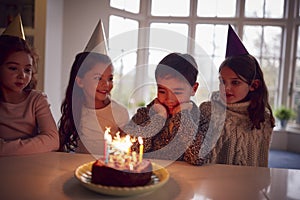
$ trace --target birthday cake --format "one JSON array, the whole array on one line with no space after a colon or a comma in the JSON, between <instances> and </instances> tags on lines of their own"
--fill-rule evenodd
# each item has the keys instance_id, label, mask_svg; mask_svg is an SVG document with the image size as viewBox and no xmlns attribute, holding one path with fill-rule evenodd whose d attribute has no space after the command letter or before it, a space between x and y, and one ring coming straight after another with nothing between
<instances>
[{"instance_id":1,"label":"birthday cake","mask_svg":"<svg viewBox=\"0 0 300 200\"><path fill-rule=\"evenodd\" d=\"M139 146L139 152L131 151L131 147L133 143L137 142L136 138L132 138L128 135L125 137L120 137L119 131L113 138L110 134L110 129L108 128L104 134L105 144L105 152L104 158L95 161L92 166L92 173L91 182L95 184L99 184L107 186L132 187L139 186L143 186L151 181L152 171L152 165L150 161L143 158L143 142L141 137L138 138Z\"/></svg>"},{"instance_id":2,"label":"birthday cake","mask_svg":"<svg viewBox=\"0 0 300 200\"><path fill-rule=\"evenodd\" d=\"M150 182L151 181L152 171L152 165L150 161L144 159L142 162L136 165L131 169L125 166L121 166L113 165L112 163L104 164L106 163L102 160L98 160L93 163L92 168L92 183L99 184L107 186L133 187L138 186L143 186Z\"/></svg>"}]
</instances>

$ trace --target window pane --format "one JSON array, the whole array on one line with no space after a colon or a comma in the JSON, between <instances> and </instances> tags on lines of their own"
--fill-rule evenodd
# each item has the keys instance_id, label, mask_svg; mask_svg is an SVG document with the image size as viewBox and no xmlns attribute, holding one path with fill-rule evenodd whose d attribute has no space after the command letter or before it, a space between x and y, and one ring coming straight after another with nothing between
<instances>
[{"instance_id":1,"label":"window pane","mask_svg":"<svg viewBox=\"0 0 300 200\"><path fill-rule=\"evenodd\" d=\"M236 0L210 0L208 4L207 0L198 0L197 9L197 15L201 17L234 17L236 12Z\"/></svg>"},{"instance_id":2,"label":"window pane","mask_svg":"<svg viewBox=\"0 0 300 200\"><path fill-rule=\"evenodd\" d=\"M294 109L297 110L297 107L300 106L300 27L298 27L298 31L297 46L296 56L296 60L295 64L296 64L295 68L294 83L293 97L293 101Z\"/></svg>"},{"instance_id":3,"label":"window pane","mask_svg":"<svg viewBox=\"0 0 300 200\"><path fill-rule=\"evenodd\" d=\"M259 57L262 53L262 37L262 26L244 26L243 41L244 44L246 48L250 54L256 57Z\"/></svg>"},{"instance_id":4,"label":"window pane","mask_svg":"<svg viewBox=\"0 0 300 200\"><path fill-rule=\"evenodd\" d=\"M300 89L300 61L299 56L296 61L296 65L295 78L295 87ZM298 48L299 50L299 45Z\"/></svg>"},{"instance_id":5,"label":"window pane","mask_svg":"<svg viewBox=\"0 0 300 200\"><path fill-rule=\"evenodd\" d=\"M264 79L269 91L272 94L269 94L270 98L269 100L270 100L271 105L274 105L275 102L271 102L271 99L275 99L275 96L270 95L273 94L277 95L276 93L278 88L279 78L279 74L280 60L278 59L266 58L262 58L260 64L261 67L264 74Z\"/></svg>"},{"instance_id":6,"label":"window pane","mask_svg":"<svg viewBox=\"0 0 300 200\"><path fill-rule=\"evenodd\" d=\"M228 26L226 25L203 24L202 24L198 24L197 26L196 24L196 36L195 34L196 41L200 46L202 48L206 51L207 54L212 56L213 57L218 57L225 58L226 41L226 37Z\"/></svg>"},{"instance_id":7,"label":"window pane","mask_svg":"<svg viewBox=\"0 0 300 200\"><path fill-rule=\"evenodd\" d=\"M265 81L269 91L269 100L271 105L275 105L276 96L278 92L279 75L281 59L281 48L282 28L273 26L244 26L243 42L249 53L256 57L259 62L261 67L264 74Z\"/></svg>"},{"instance_id":8,"label":"window pane","mask_svg":"<svg viewBox=\"0 0 300 200\"><path fill-rule=\"evenodd\" d=\"M118 9L123 10L134 13L139 13L140 1L141 0L110 0L110 6Z\"/></svg>"},{"instance_id":9,"label":"window pane","mask_svg":"<svg viewBox=\"0 0 300 200\"><path fill-rule=\"evenodd\" d=\"M188 25L186 24L170 23L151 23L150 28L150 33L149 46L150 50L149 59L149 64L157 64L164 56L170 52L178 52L185 53L187 52L188 36ZM166 52L164 53L161 52Z\"/></svg>"},{"instance_id":10,"label":"window pane","mask_svg":"<svg viewBox=\"0 0 300 200\"><path fill-rule=\"evenodd\" d=\"M283 18L284 10L284 0L266 0L265 17L266 18Z\"/></svg>"},{"instance_id":11,"label":"window pane","mask_svg":"<svg viewBox=\"0 0 300 200\"><path fill-rule=\"evenodd\" d=\"M296 54L297 58L298 60L300 57L300 26L298 26L298 32L297 45L297 51L296 53L297 55Z\"/></svg>"},{"instance_id":12,"label":"window pane","mask_svg":"<svg viewBox=\"0 0 300 200\"><path fill-rule=\"evenodd\" d=\"M280 59L281 53L281 47L282 29L281 27L271 26L244 26L243 42L249 53L257 57L271 58Z\"/></svg>"},{"instance_id":13,"label":"window pane","mask_svg":"<svg viewBox=\"0 0 300 200\"><path fill-rule=\"evenodd\" d=\"M264 56L269 57L279 58L280 57L281 41L282 33L282 29L281 27L269 26L265 26L263 29L264 41L262 49L262 54L263 52Z\"/></svg>"},{"instance_id":14,"label":"window pane","mask_svg":"<svg viewBox=\"0 0 300 200\"><path fill-rule=\"evenodd\" d=\"M262 18L263 16L263 8L264 0L246 0L245 5L245 16L247 17Z\"/></svg>"},{"instance_id":15,"label":"window pane","mask_svg":"<svg viewBox=\"0 0 300 200\"><path fill-rule=\"evenodd\" d=\"M136 51L138 44L138 29L139 25L138 21L133 20L115 16L110 16L109 27L109 39L108 44L109 48L109 52L112 57L118 57L121 55L126 55L133 50ZM125 63L128 61L124 61Z\"/></svg>"},{"instance_id":16,"label":"window pane","mask_svg":"<svg viewBox=\"0 0 300 200\"><path fill-rule=\"evenodd\" d=\"M190 0L151 0L151 14L154 16L189 16L190 4Z\"/></svg>"},{"instance_id":17,"label":"window pane","mask_svg":"<svg viewBox=\"0 0 300 200\"><path fill-rule=\"evenodd\" d=\"M195 54L198 61L199 59L199 71L200 76L202 75L205 82L210 91L216 90L218 87L218 69L221 63L225 58L226 41L228 25L200 24L196 25L195 44Z\"/></svg>"},{"instance_id":18,"label":"window pane","mask_svg":"<svg viewBox=\"0 0 300 200\"><path fill-rule=\"evenodd\" d=\"M172 52L176 52L185 53L187 52L188 38L188 24L170 23L151 23L150 26L149 48L147 74L147 79L148 83L143 83L145 85L147 84L149 89L146 91L152 91L148 97L148 101L153 99L156 94L156 87L154 73L156 67L159 62L168 54ZM148 85L149 82L153 84Z\"/></svg>"},{"instance_id":19,"label":"window pane","mask_svg":"<svg viewBox=\"0 0 300 200\"><path fill-rule=\"evenodd\" d=\"M138 29L139 25L137 21L123 18L115 16L110 16L109 27L109 38L108 42L109 50L109 56L111 57L114 67L114 82L116 83L112 92L112 96L117 99L126 106L129 100L129 92L134 88L135 76L135 69L137 57L138 37ZM128 81L126 84L116 84L122 81L125 76Z\"/></svg>"},{"instance_id":20,"label":"window pane","mask_svg":"<svg viewBox=\"0 0 300 200\"><path fill-rule=\"evenodd\" d=\"M261 18L282 18L283 16L284 4L284 0L246 0L245 5L245 15L246 17Z\"/></svg>"}]
</instances>

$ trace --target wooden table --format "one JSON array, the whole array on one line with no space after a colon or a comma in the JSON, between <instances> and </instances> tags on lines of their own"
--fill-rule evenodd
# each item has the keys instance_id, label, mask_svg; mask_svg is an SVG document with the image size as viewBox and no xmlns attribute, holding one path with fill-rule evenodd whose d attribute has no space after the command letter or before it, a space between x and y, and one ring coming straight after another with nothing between
<instances>
[{"instance_id":1,"label":"wooden table","mask_svg":"<svg viewBox=\"0 0 300 200\"><path fill-rule=\"evenodd\" d=\"M135 196L125 197L120 197L108 196L96 193L84 188L74 176L74 172L77 167L83 164L95 160L90 154L72 154L53 152L48 153L23 156L0 157L0 178L1 182L0 191L0 199L6 200L19 199L42 199L40 200L50 199L54 200L61 199L119 199L168 200L172 200L176 199L180 200L191 199L197 200L206 199L240 199L273 199L300 199L300 170L274 169L265 168L219 165L193 166L183 162L174 162L165 168L170 172L170 179L164 186L150 193Z\"/></svg>"}]
</instances>

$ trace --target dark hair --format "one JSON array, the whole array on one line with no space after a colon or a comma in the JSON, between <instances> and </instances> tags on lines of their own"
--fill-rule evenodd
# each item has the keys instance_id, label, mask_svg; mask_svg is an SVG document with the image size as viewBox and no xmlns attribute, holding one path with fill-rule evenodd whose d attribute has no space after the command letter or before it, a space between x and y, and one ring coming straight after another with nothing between
<instances>
[{"instance_id":1,"label":"dark hair","mask_svg":"<svg viewBox=\"0 0 300 200\"><path fill-rule=\"evenodd\" d=\"M195 60L192 56L188 54L174 53L170 53L161 60L157 66L157 67L155 71L155 78L168 76L170 75L174 77L180 78L184 78L192 87L194 85L197 79L198 72L198 68L197 64Z\"/></svg>"},{"instance_id":2,"label":"dark hair","mask_svg":"<svg viewBox=\"0 0 300 200\"><path fill-rule=\"evenodd\" d=\"M248 107L248 111L250 119L253 124L253 127L260 129L260 123L265 122L265 117L264 113L266 108L269 110L270 116L270 122L272 127L276 126L275 125L275 120L273 116L271 107L268 101L269 96L267 87L265 83L263 73L260 66L254 56L248 55L237 56L229 57L224 60L220 66L219 73L223 67L228 67L236 73L238 77L245 81L248 85L252 85L253 80L259 80L259 84L254 91L250 91L248 94L247 99L250 99L250 104Z\"/></svg>"},{"instance_id":3,"label":"dark hair","mask_svg":"<svg viewBox=\"0 0 300 200\"><path fill-rule=\"evenodd\" d=\"M24 89L25 90L35 89L37 84L37 80L35 76L37 72L37 68L38 56L34 49L24 40L21 38L13 36L5 35L1 35L0 38L0 67L12 53L23 51L27 53L31 56L33 61L32 72L32 77L29 83Z\"/></svg>"},{"instance_id":4,"label":"dark hair","mask_svg":"<svg viewBox=\"0 0 300 200\"><path fill-rule=\"evenodd\" d=\"M81 110L84 100L84 94L82 90L75 82L77 76L82 78L85 74L87 72L93 68L98 62L103 63L111 65L111 60L107 55L91 52L83 52L76 55L75 60L73 64L70 72L70 76L68 84L63 102L61 106L61 111L62 115L59 121L60 146L60 151L74 151L77 146L77 142L79 138L76 126L80 124Z\"/></svg>"}]
</instances>

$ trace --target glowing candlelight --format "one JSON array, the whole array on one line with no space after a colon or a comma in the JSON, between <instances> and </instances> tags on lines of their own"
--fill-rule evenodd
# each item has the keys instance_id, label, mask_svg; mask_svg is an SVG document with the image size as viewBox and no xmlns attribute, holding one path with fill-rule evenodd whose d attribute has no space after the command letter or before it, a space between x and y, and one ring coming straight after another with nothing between
<instances>
[{"instance_id":1,"label":"glowing candlelight","mask_svg":"<svg viewBox=\"0 0 300 200\"><path fill-rule=\"evenodd\" d=\"M130 170L134 170L139 163L142 162L144 148L143 141L142 137L131 137L130 135L126 135L121 137L120 132L118 132L112 136L110 132L111 128L107 127L105 132L104 133L105 147L105 151L104 156L105 164L118 167L118 168L122 168ZM131 149L132 145L137 142L139 142L139 156L137 151Z\"/></svg>"},{"instance_id":2,"label":"glowing candlelight","mask_svg":"<svg viewBox=\"0 0 300 200\"><path fill-rule=\"evenodd\" d=\"M132 144L131 139L130 141L130 137L131 136L127 135L124 137L120 137L120 133L118 132L114 138L113 137L112 146L113 148L123 154L126 153L128 153L128 150L131 148Z\"/></svg>"},{"instance_id":3,"label":"glowing candlelight","mask_svg":"<svg viewBox=\"0 0 300 200\"><path fill-rule=\"evenodd\" d=\"M139 162L142 162L143 156L143 152L144 148L143 141L142 137L138 137L138 141L140 145L139 146Z\"/></svg>"},{"instance_id":4,"label":"glowing candlelight","mask_svg":"<svg viewBox=\"0 0 300 200\"><path fill-rule=\"evenodd\" d=\"M112 138L110 134L110 128L106 127L106 130L104 134L105 143L104 144L104 152L105 162L107 165L109 158L109 153L110 145L112 141Z\"/></svg>"},{"instance_id":5,"label":"glowing candlelight","mask_svg":"<svg viewBox=\"0 0 300 200\"><path fill-rule=\"evenodd\" d=\"M127 155L130 156L132 143L129 135L126 135L125 140L126 145L127 143L127 149L128 147L127 151Z\"/></svg>"}]
</instances>

